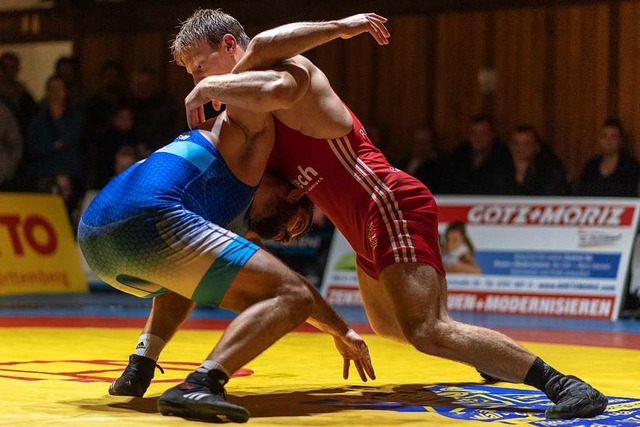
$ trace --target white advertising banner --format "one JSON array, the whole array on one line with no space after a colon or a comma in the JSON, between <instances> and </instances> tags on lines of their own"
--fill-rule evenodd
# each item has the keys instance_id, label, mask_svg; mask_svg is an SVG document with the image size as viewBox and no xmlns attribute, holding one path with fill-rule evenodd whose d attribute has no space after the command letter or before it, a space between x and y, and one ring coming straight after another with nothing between
<instances>
[{"instance_id":1,"label":"white advertising banner","mask_svg":"<svg viewBox=\"0 0 640 427\"><path fill-rule=\"evenodd\" d=\"M619 313L636 235L640 200L635 199L476 197L439 196L439 229L443 259L447 273L449 292L448 306L450 310L532 315L542 315L608 319L615 320ZM360 305L361 301L357 286L354 254L345 239L336 231L323 278L322 291L330 303L337 305Z\"/></svg>"}]
</instances>

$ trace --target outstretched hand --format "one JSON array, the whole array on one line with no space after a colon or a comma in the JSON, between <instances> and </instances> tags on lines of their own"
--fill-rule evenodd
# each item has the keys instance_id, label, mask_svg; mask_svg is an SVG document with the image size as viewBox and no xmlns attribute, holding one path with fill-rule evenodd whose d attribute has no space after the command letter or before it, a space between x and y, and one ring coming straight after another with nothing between
<instances>
[{"instance_id":1,"label":"outstretched hand","mask_svg":"<svg viewBox=\"0 0 640 427\"><path fill-rule=\"evenodd\" d=\"M363 13L338 20L338 22L343 28L343 32L340 38L347 39L353 37L365 32L369 32L380 45L385 45L389 44L389 40L390 34L384 24L388 19L374 13Z\"/></svg>"},{"instance_id":2,"label":"outstretched hand","mask_svg":"<svg viewBox=\"0 0 640 427\"><path fill-rule=\"evenodd\" d=\"M362 381L366 382L369 378L374 379L376 378L367 346L363 339L354 331L351 328L344 336L334 337L336 347L344 359L343 366L343 378L348 380L351 360L353 361Z\"/></svg>"}]
</instances>

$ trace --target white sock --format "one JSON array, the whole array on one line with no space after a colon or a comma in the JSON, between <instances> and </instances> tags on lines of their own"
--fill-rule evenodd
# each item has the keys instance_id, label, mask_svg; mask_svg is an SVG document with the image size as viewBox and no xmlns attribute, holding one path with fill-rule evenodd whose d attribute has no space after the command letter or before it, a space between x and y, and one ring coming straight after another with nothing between
<instances>
[{"instance_id":1,"label":"white sock","mask_svg":"<svg viewBox=\"0 0 640 427\"><path fill-rule=\"evenodd\" d=\"M196 370L196 372L206 373L211 370L215 369L219 370L224 373L227 377L231 377L227 371L222 365L215 361L211 360L205 360Z\"/></svg>"},{"instance_id":2,"label":"white sock","mask_svg":"<svg viewBox=\"0 0 640 427\"><path fill-rule=\"evenodd\" d=\"M166 342L161 338L157 336L152 334L145 333L140 336L135 352L136 355L143 356L157 361L162 351L166 345Z\"/></svg>"}]
</instances>

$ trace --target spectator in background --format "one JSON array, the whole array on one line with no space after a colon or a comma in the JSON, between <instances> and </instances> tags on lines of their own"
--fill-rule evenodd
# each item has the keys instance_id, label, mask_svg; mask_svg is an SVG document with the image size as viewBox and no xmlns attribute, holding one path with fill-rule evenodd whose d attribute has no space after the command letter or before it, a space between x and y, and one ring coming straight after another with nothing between
<instances>
[{"instance_id":1,"label":"spectator in background","mask_svg":"<svg viewBox=\"0 0 640 427\"><path fill-rule=\"evenodd\" d=\"M638 183L640 176L640 164L624 146L624 132L621 121L611 118L605 121L600 132L599 143L599 154L589 160L582 171L576 186L576 195L583 196L616 197L636 197L638 193Z\"/></svg>"},{"instance_id":2,"label":"spectator in background","mask_svg":"<svg viewBox=\"0 0 640 427\"><path fill-rule=\"evenodd\" d=\"M511 187L506 194L515 195L560 196L569 194L570 189L564 166L560 160L549 146L543 142L535 128L527 124L517 126L508 144L511 155L513 171L511 182Z\"/></svg>"},{"instance_id":3,"label":"spectator in background","mask_svg":"<svg viewBox=\"0 0 640 427\"><path fill-rule=\"evenodd\" d=\"M64 80L55 74L46 81L46 95L39 112L32 121L28 129L25 147L25 159L28 166L28 175L33 185L41 188L39 181L49 182L57 173L65 173L75 180L81 178L82 168L81 159L84 131L84 118L83 114L69 105L69 94Z\"/></svg>"},{"instance_id":4,"label":"spectator in background","mask_svg":"<svg viewBox=\"0 0 640 427\"><path fill-rule=\"evenodd\" d=\"M444 170L439 154L436 149L434 142L434 134L430 127L422 127L414 130L411 141L409 155L398 163L398 167L416 178L426 185L435 194L441 193L443 189L442 177Z\"/></svg>"},{"instance_id":5,"label":"spectator in background","mask_svg":"<svg viewBox=\"0 0 640 427\"><path fill-rule=\"evenodd\" d=\"M57 61L55 67L54 74L63 79L67 87L70 106L75 109L84 112L87 106L87 100L83 88L80 67L80 63L76 57L68 56L62 56Z\"/></svg>"},{"instance_id":6,"label":"spectator in background","mask_svg":"<svg viewBox=\"0 0 640 427\"><path fill-rule=\"evenodd\" d=\"M0 191L10 191L15 190L15 184L13 180L22 156L23 150L23 144L22 135L17 121L11 109L2 101L0 101Z\"/></svg>"},{"instance_id":7,"label":"spectator in background","mask_svg":"<svg viewBox=\"0 0 640 427\"><path fill-rule=\"evenodd\" d=\"M134 137L144 145L148 154L171 142L174 136L181 131L173 101L167 94L161 91L156 71L148 66L134 70L131 80L132 106L134 114Z\"/></svg>"},{"instance_id":8,"label":"spectator in background","mask_svg":"<svg viewBox=\"0 0 640 427\"><path fill-rule=\"evenodd\" d=\"M128 83L122 65L116 61L108 61L102 66L99 77L99 90L89 99L89 112L88 117L89 129L89 133L92 138L103 136L111 127L112 119L118 108L126 102L129 96L128 89Z\"/></svg>"},{"instance_id":9,"label":"spectator in background","mask_svg":"<svg viewBox=\"0 0 640 427\"><path fill-rule=\"evenodd\" d=\"M37 105L32 95L22 83L18 79L20 68L20 61L18 56L12 52L6 52L0 56L0 96L12 110L19 124L23 138L26 134L27 128L31 119L37 113Z\"/></svg>"},{"instance_id":10,"label":"spectator in background","mask_svg":"<svg viewBox=\"0 0 640 427\"><path fill-rule=\"evenodd\" d=\"M51 175L41 177L35 184L31 190L39 193L48 193L60 195L65 206L72 229L76 232L80 213L79 210L81 200L82 192L77 180L73 178L64 172L58 172Z\"/></svg>"},{"instance_id":11,"label":"spectator in background","mask_svg":"<svg viewBox=\"0 0 640 427\"><path fill-rule=\"evenodd\" d=\"M135 146L130 144L124 144L119 148L115 154L113 166L114 173L112 177L113 177L123 172L128 168L140 160L138 152Z\"/></svg>"},{"instance_id":12,"label":"spectator in background","mask_svg":"<svg viewBox=\"0 0 640 427\"><path fill-rule=\"evenodd\" d=\"M89 169L87 172L87 187L91 189L100 189L106 185L115 174L116 153L125 145L135 146L136 142L133 136L134 121L133 114L133 110L128 105L121 105L111 116L110 126L103 134L92 139L89 148Z\"/></svg>"},{"instance_id":13,"label":"spectator in background","mask_svg":"<svg viewBox=\"0 0 640 427\"><path fill-rule=\"evenodd\" d=\"M481 269L476 263L474 257L474 247L466 231L466 224L460 221L454 221L447 226L445 233L445 238L442 256L444 268L449 273L456 273L477 274L481 274Z\"/></svg>"},{"instance_id":14,"label":"spectator in background","mask_svg":"<svg viewBox=\"0 0 640 427\"><path fill-rule=\"evenodd\" d=\"M511 177L510 164L510 155L508 150L497 135L491 119L487 114L479 114L471 118L469 139L456 148L450 157L447 167L447 177L444 192L456 194L473 194L496 195L505 194L508 189L508 183Z\"/></svg>"}]
</instances>

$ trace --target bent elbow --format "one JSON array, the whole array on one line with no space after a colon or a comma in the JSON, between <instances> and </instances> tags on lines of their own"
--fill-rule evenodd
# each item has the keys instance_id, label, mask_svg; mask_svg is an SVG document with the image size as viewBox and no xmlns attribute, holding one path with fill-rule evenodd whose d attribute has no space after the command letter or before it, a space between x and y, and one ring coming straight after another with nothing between
<instances>
[{"instance_id":1,"label":"bent elbow","mask_svg":"<svg viewBox=\"0 0 640 427\"><path fill-rule=\"evenodd\" d=\"M280 109L289 109L297 100L297 92L296 88L287 82L285 78L278 78L270 83L268 91L270 99L273 105L273 110Z\"/></svg>"},{"instance_id":2,"label":"bent elbow","mask_svg":"<svg viewBox=\"0 0 640 427\"><path fill-rule=\"evenodd\" d=\"M252 39L247 47L243 60L246 62L245 66L247 70L250 69L267 69L275 65L279 59L276 52L274 52L275 47L272 41L273 38L265 34L259 34Z\"/></svg>"}]
</instances>

